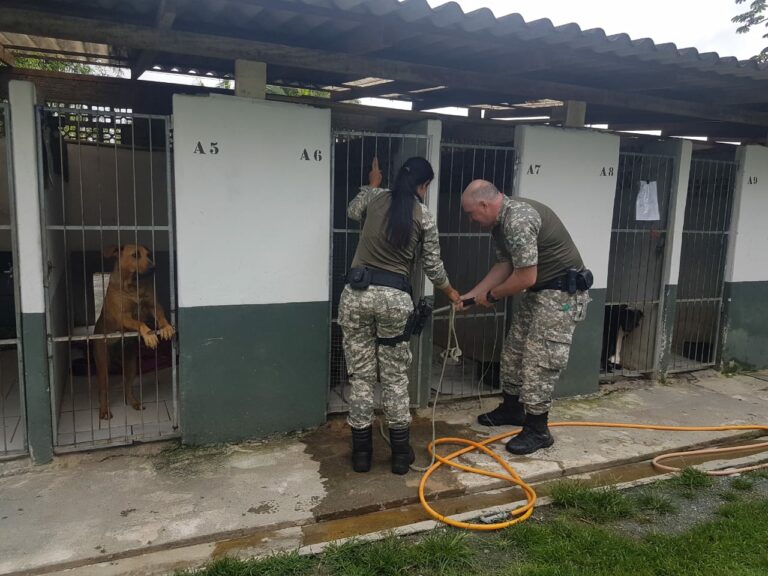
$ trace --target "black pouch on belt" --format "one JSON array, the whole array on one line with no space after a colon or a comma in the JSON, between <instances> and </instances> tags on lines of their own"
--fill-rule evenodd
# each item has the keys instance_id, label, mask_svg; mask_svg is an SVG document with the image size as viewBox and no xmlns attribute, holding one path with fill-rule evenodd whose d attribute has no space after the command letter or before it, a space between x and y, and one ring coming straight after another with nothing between
<instances>
[{"instance_id":1,"label":"black pouch on belt","mask_svg":"<svg viewBox=\"0 0 768 576\"><path fill-rule=\"evenodd\" d=\"M593 284L593 274L589 269L585 269L579 272L576 279L578 291L585 291L589 289Z\"/></svg>"},{"instance_id":2,"label":"black pouch on belt","mask_svg":"<svg viewBox=\"0 0 768 576\"><path fill-rule=\"evenodd\" d=\"M352 289L359 290L363 290L368 288L371 282L371 274L369 269L364 267L359 267L355 268L351 268L347 276L346 280Z\"/></svg>"},{"instance_id":3,"label":"black pouch on belt","mask_svg":"<svg viewBox=\"0 0 768 576\"><path fill-rule=\"evenodd\" d=\"M423 329L432 313L433 309L431 305L427 302L425 298L421 298L413 313L414 315L414 320L411 332L411 335L420 335Z\"/></svg>"},{"instance_id":4,"label":"black pouch on belt","mask_svg":"<svg viewBox=\"0 0 768 576\"><path fill-rule=\"evenodd\" d=\"M574 269L568 269L567 274L566 289L569 294L574 294L577 292L582 292L587 290L593 285L593 276L590 270L586 269L581 271Z\"/></svg>"}]
</instances>

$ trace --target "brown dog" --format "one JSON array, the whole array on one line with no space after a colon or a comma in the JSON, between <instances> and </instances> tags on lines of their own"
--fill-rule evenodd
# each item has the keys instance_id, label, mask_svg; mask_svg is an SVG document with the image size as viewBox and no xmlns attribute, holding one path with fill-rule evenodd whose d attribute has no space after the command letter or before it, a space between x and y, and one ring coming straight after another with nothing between
<instances>
[{"instance_id":1,"label":"brown dog","mask_svg":"<svg viewBox=\"0 0 768 576\"><path fill-rule=\"evenodd\" d=\"M121 247L108 248L104 253L107 258L117 258L112 272L100 315L95 325L94 335L129 331L138 332L146 346L154 350L158 344L158 336L165 341L171 339L175 331L166 318L163 308L155 302L152 278L154 270L151 251L143 245L128 244ZM132 385L138 370L139 342L131 337L123 339L119 337L101 338L97 336L94 340L93 350L99 389L99 417L106 420L112 417L109 407L108 397L110 354L124 359L124 379L125 401L137 410L143 409L141 403L133 397ZM153 332L145 322L154 317L157 333ZM118 345L122 340L124 344L122 354Z\"/></svg>"}]
</instances>

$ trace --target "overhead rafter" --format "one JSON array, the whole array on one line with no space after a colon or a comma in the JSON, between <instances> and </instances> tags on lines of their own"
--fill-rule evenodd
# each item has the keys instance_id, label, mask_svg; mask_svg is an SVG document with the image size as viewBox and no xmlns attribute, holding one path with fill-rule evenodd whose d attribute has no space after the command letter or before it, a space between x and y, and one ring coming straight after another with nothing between
<instances>
[{"instance_id":1,"label":"overhead rafter","mask_svg":"<svg viewBox=\"0 0 768 576\"><path fill-rule=\"evenodd\" d=\"M155 27L159 30L168 30L172 27L176 17L176 0L160 0L155 20ZM131 79L138 79L145 70L151 67L153 59L157 56L157 52L152 50L142 50L131 66Z\"/></svg>"},{"instance_id":2,"label":"overhead rafter","mask_svg":"<svg viewBox=\"0 0 768 576\"><path fill-rule=\"evenodd\" d=\"M418 83L393 81L364 88L353 88L349 90L334 93L331 97L331 101L345 101L371 97L378 97L386 94L399 93L405 93L430 87Z\"/></svg>"},{"instance_id":3,"label":"overhead rafter","mask_svg":"<svg viewBox=\"0 0 768 576\"><path fill-rule=\"evenodd\" d=\"M512 92L531 98L549 98L561 100L575 100L615 107L748 124L768 125L768 113L758 112L710 104L625 93L576 85L525 79L512 75L480 72L322 51L231 37L172 29L167 30L88 17L78 17L9 7L0 11L0 30L105 43L143 50L165 51L226 59L244 58L305 69L364 76L373 76L423 84L444 85L450 88L505 94Z\"/></svg>"},{"instance_id":4,"label":"overhead rafter","mask_svg":"<svg viewBox=\"0 0 768 576\"><path fill-rule=\"evenodd\" d=\"M12 67L16 67L16 59L14 55L8 50L4 46L0 45L0 62L8 66Z\"/></svg>"}]
</instances>

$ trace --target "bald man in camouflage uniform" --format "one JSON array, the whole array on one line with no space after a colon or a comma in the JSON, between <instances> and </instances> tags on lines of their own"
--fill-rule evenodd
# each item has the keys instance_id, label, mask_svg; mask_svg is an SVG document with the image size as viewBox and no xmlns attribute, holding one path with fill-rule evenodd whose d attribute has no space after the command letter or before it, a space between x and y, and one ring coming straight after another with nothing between
<instances>
[{"instance_id":1,"label":"bald man in camouflage uniform","mask_svg":"<svg viewBox=\"0 0 768 576\"><path fill-rule=\"evenodd\" d=\"M477 180L470 183L462 195L462 207L472 220L492 229L492 237L498 261L483 280L461 299L474 297L479 305L490 307L503 298L521 293L520 305L513 318L509 336L505 342L501 359L501 379L503 387L503 402L495 410L478 416L478 423L489 426L510 425L524 426L522 432L507 443L507 450L514 454L529 454L555 443L548 429L548 416L555 386L568 361L575 324L584 319L589 298L587 289L591 283L591 273L585 270L581 257L567 230L554 212L546 206L533 200L506 197L488 181Z\"/></svg>"},{"instance_id":2,"label":"bald man in camouflage uniform","mask_svg":"<svg viewBox=\"0 0 768 576\"><path fill-rule=\"evenodd\" d=\"M359 242L352 265L352 271L364 268L375 271L380 281L396 284L399 277L406 281L398 287L372 284L364 289L356 289L349 282L342 292L338 314L338 322L343 331L345 355L351 388L348 422L353 432L353 468L359 472L367 472L370 467L370 455L372 448L371 429L374 413L374 386L381 381L384 412L389 430L393 457L392 472L403 475L414 458L409 442L409 428L411 420L407 373L412 361L409 338L401 338L413 309L409 279L414 261L420 259L423 271L436 288L441 290L456 303L460 294L450 286L440 254L440 246L435 220L425 205L414 197L413 226L409 242L404 248L396 249L383 238L391 199L390 191L379 187L378 164L375 160L370 179L373 185L363 186L348 207L347 214L350 219L363 223ZM429 184L428 180L425 186L419 188L422 200ZM397 458L399 450L407 451L406 458ZM431 180L433 173L426 160L420 159L428 168Z\"/></svg>"}]
</instances>

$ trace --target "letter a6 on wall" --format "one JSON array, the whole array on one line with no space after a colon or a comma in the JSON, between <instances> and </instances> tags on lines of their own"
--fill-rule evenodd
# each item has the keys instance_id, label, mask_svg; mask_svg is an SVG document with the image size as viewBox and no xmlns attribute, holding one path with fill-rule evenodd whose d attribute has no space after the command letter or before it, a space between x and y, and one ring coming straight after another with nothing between
<instances>
[{"instance_id":1,"label":"letter a6 on wall","mask_svg":"<svg viewBox=\"0 0 768 576\"><path fill-rule=\"evenodd\" d=\"M317 149L313 152L311 156L306 148L304 148L300 156L300 160L309 161L313 159L318 162L322 161L323 157L322 150Z\"/></svg>"}]
</instances>

